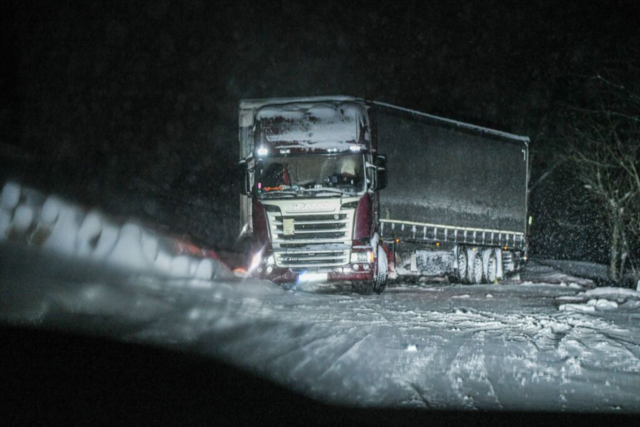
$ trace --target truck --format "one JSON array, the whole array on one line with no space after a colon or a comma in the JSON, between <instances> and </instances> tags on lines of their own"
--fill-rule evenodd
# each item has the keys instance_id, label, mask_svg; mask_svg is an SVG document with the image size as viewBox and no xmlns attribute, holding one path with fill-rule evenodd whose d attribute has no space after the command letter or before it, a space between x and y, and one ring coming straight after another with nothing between
<instances>
[{"instance_id":1,"label":"truck","mask_svg":"<svg viewBox=\"0 0 640 427\"><path fill-rule=\"evenodd\" d=\"M521 270L527 258L528 225L527 206L529 171L528 138L378 102L350 96L328 96L242 100L239 107L240 176L242 183L240 203L241 236L251 241L250 274L279 283L326 282L346 282L362 293L382 292L389 281L436 279L470 284L494 283Z\"/></svg>"}]
</instances>

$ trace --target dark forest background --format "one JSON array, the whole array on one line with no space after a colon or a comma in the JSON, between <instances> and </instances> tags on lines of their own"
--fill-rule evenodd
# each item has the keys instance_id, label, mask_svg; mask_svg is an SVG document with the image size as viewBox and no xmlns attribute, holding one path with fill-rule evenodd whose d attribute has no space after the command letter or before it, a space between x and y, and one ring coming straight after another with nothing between
<instances>
[{"instance_id":1,"label":"dark forest background","mask_svg":"<svg viewBox=\"0 0 640 427\"><path fill-rule=\"evenodd\" d=\"M2 56L0 97L0 179L17 179L47 192L55 192L122 217L134 216L218 248L231 249L239 230L235 166L237 162L237 105L241 98L350 94L531 137L532 171L530 210L534 218L531 244L532 256L606 261L608 232L598 209L577 180L570 163L563 162L566 111L584 102L593 77L612 69L621 80L634 78L627 64L637 60L640 31L640 10L636 1L563 2L553 1L503 2L498 0L429 2L306 2L285 0L276 2L176 0L142 1L9 1L0 6Z\"/></svg>"}]
</instances>

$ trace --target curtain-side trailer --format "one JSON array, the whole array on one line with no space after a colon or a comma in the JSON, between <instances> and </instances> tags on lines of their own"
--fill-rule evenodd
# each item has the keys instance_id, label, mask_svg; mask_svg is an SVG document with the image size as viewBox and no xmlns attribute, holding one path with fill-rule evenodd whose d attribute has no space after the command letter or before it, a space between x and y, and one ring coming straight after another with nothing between
<instances>
[{"instance_id":1,"label":"curtain-side trailer","mask_svg":"<svg viewBox=\"0 0 640 427\"><path fill-rule=\"evenodd\" d=\"M388 187L380 195L380 234L393 250L392 277L448 277L464 283L490 283L503 278L507 273L518 271L526 258L527 246L527 189L529 173L528 150L529 138L455 121L381 103L374 103L371 116L374 123L379 151L386 155L388 167Z\"/></svg>"}]
</instances>

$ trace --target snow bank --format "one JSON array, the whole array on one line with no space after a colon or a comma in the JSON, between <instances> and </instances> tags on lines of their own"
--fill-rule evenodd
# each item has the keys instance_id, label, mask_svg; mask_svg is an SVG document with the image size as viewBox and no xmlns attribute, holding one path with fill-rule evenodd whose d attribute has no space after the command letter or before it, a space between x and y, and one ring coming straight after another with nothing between
<instances>
[{"instance_id":1,"label":"snow bank","mask_svg":"<svg viewBox=\"0 0 640 427\"><path fill-rule=\"evenodd\" d=\"M636 299L640 300L640 291L625 288L605 287L601 287L603 288L598 288L584 292L584 295L589 296L596 296L601 298L616 299Z\"/></svg>"},{"instance_id":2,"label":"snow bank","mask_svg":"<svg viewBox=\"0 0 640 427\"><path fill-rule=\"evenodd\" d=\"M607 265L584 261L564 260L537 260L538 263L561 270L566 273L574 275L583 278L604 282L609 282L608 267ZM630 272L625 275L625 280L631 283L634 283L638 290L640 290L640 281L636 284Z\"/></svg>"},{"instance_id":3,"label":"snow bank","mask_svg":"<svg viewBox=\"0 0 640 427\"><path fill-rule=\"evenodd\" d=\"M577 274L576 270L569 268L565 268L565 264L556 265L554 260L536 260L528 263L523 275L524 285L536 285L540 283L555 284L565 287L578 289L583 288L594 288L595 284L593 280Z\"/></svg>"},{"instance_id":4,"label":"snow bank","mask_svg":"<svg viewBox=\"0 0 640 427\"><path fill-rule=\"evenodd\" d=\"M574 296L567 296L556 298L560 301L567 301L567 304L561 304L558 308L562 311L575 311L587 313L594 313L619 309L630 310L635 310L640 308L640 291L624 288L604 287L582 292Z\"/></svg>"},{"instance_id":5,"label":"snow bank","mask_svg":"<svg viewBox=\"0 0 640 427\"><path fill-rule=\"evenodd\" d=\"M181 252L186 243L172 237L162 235L133 221L120 223L95 210L88 211L76 205L67 202L55 196L48 196L15 183L6 183L0 196L0 241L14 241L29 245L41 247L47 250L73 257L103 263L107 265L139 272L153 273L174 278L184 278L206 280L235 277L219 259L210 258L210 252L202 250L203 256L186 255Z\"/></svg>"}]
</instances>

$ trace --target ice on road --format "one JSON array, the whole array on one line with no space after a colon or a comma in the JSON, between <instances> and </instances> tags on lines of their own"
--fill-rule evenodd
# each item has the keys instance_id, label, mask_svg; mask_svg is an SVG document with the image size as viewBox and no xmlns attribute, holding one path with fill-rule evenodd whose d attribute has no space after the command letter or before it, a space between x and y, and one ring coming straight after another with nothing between
<instances>
[{"instance_id":1,"label":"ice on road","mask_svg":"<svg viewBox=\"0 0 640 427\"><path fill-rule=\"evenodd\" d=\"M389 287L382 295L361 296L338 286L318 286L304 290L285 290L269 282L229 280L223 282L169 279L114 271L19 246L0 245L0 266L3 272L0 284L0 311L3 321L105 335L125 341L151 343L217 357L320 400L346 405L456 409L512 409L640 412L640 312L636 306L628 309L604 309L591 312L560 310L564 298L603 299L606 293L580 294L585 291L573 278L554 271L560 284L540 283L536 277L549 277L550 267L532 265L522 284L469 286L419 285L404 284Z\"/></svg>"}]
</instances>

